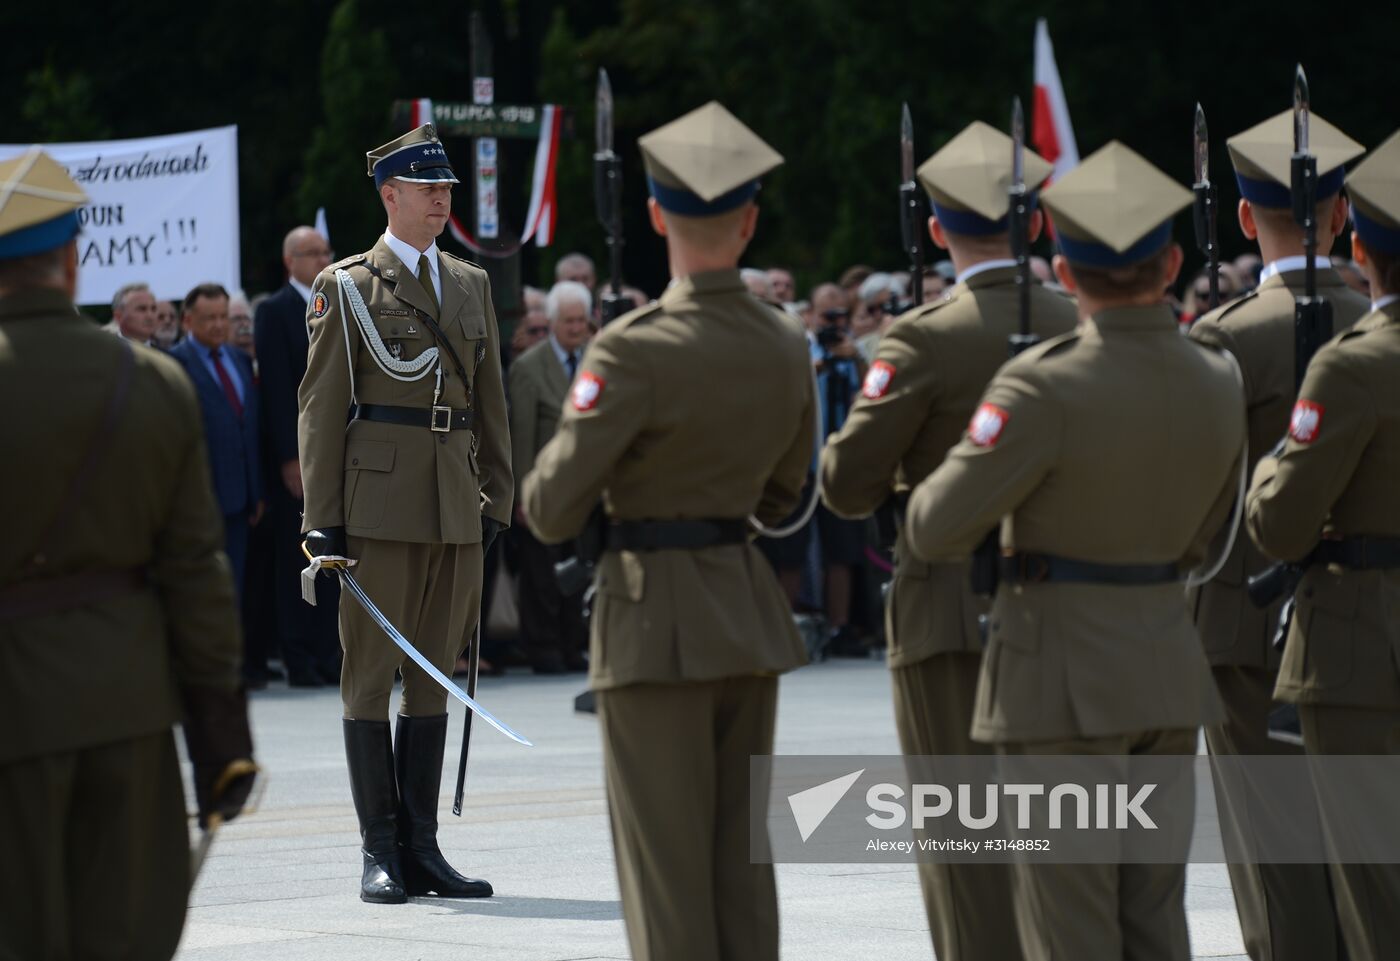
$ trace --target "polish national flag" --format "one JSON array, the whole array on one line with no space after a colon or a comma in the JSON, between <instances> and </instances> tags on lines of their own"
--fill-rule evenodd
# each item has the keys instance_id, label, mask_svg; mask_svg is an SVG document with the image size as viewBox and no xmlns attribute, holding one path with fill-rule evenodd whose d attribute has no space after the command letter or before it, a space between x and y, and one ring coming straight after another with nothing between
<instances>
[{"instance_id":1,"label":"polish national flag","mask_svg":"<svg viewBox=\"0 0 1400 961\"><path fill-rule=\"evenodd\" d=\"M1051 180L1058 179L1079 163L1079 155L1046 21L1042 18L1037 20L1034 47L1034 65L1035 87L1031 139L1038 153L1054 166Z\"/></svg>"}]
</instances>

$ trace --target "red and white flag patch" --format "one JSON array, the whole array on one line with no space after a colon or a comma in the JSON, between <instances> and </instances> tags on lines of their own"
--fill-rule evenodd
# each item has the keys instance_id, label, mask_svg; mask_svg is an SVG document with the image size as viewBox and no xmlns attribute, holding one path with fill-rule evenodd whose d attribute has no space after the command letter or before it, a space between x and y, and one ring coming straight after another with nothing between
<instances>
[{"instance_id":1,"label":"red and white flag patch","mask_svg":"<svg viewBox=\"0 0 1400 961\"><path fill-rule=\"evenodd\" d=\"M1296 403L1290 418L1289 435L1293 440L1301 444L1311 444L1319 434L1324 407L1316 402L1300 398Z\"/></svg>"},{"instance_id":2,"label":"red and white flag patch","mask_svg":"<svg viewBox=\"0 0 1400 961\"><path fill-rule=\"evenodd\" d=\"M575 382L571 395L571 402L576 410L582 412L590 411L597 406L605 384L603 379L589 371L582 371Z\"/></svg>"},{"instance_id":3,"label":"red and white flag patch","mask_svg":"<svg viewBox=\"0 0 1400 961\"><path fill-rule=\"evenodd\" d=\"M976 447L993 447L999 439L1009 418L1009 413L1004 409L989 403L984 403L975 412L968 426L968 438Z\"/></svg>"},{"instance_id":4,"label":"red and white flag patch","mask_svg":"<svg viewBox=\"0 0 1400 961\"><path fill-rule=\"evenodd\" d=\"M862 395L868 399L875 400L884 396L887 392L897 369L893 365L883 360L874 362L867 373L862 389Z\"/></svg>"}]
</instances>

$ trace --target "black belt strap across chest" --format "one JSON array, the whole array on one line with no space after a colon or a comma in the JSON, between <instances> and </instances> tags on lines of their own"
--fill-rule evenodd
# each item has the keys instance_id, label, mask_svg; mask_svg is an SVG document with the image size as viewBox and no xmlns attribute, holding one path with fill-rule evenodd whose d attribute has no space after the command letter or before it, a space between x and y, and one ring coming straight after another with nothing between
<instances>
[{"instance_id":1,"label":"black belt strap across chest","mask_svg":"<svg viewBox=\"0 0 1400 961\"><path fill-rule=\"evenodd\" d=\"M439 432L454 430L471 430L474 426L474 411L470 409L454 409L446 407L422 408L367 404L359 404L355 419L369 421L427 428Z\"/></svg>"},{"instance_id":2,"label":"black belt strap across chest","mask_svg":"<svg viewBox=\"0 0 1400 961\"><path fill-rule=\"evenodd\" d=\"M650 551L674 549L691 550L746 542L748 534L747 521L735 519L687 519L659 521L614 521L608 525L605 537L605 550Z\"/></svg>"},{"instance_id":3,"label":"black belt strap across chest","mask_svg":"<svg viewBox=\"0 0 1400 961\"><path fill-rule=\"evenodd\" d=\"M1176 564L1106 564L1071 559L1048 554L1023 552L1000 557L1000 579L1009 583L1083 583L1126 586L1146 586L1180 581L1182 577Z\"/></svg>"},{"instance_id":4,"label":"black belt strap across chest","mask_svg":"<svg viewBox=\"0 0 1400 961\"><path fill-rule=\"evenodd\" d=\"M1400 568L1400 537L1372 536L1352 536L1337 540L1323 540L1309 557L1309 562L1325 564L1336 564L1348 569L1359 570Z\"/></svg>"}]
</instances>

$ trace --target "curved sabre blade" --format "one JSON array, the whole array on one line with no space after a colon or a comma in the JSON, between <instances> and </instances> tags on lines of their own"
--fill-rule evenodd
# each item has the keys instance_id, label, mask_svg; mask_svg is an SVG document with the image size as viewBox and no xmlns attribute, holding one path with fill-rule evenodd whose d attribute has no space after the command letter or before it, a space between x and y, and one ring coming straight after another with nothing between
<instances>
[{"instance_id":1,"label":"curved sabre blade","mask_svg":"<svg viewBox=\"0 0 1400 961\"><path fill-rule=\"evenodd\" d=\"M372 601L348 570L336 569L342 582L369 615L395 644L442 687L475 714L509 738L525 746L533 746L532 742L520 734L481 705L438 669L402 635Z\"/></svg>"}]
</instances>

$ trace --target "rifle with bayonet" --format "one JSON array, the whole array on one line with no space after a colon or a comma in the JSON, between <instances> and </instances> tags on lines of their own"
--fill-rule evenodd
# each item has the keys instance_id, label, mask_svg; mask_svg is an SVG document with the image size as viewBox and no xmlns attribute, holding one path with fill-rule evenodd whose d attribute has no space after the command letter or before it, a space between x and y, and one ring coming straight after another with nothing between
<instances>
[{"instance_id":1,"label":"rifle with bayonet","mask_svg":"<svg viewBox=\"0 0 1400 961\"><path fill-rule=\"evenodd\" d=\"M1217 203L1215 187L1209 177L1209 141L1206 120L1202 106L1197 102L1193 131L1193 167L1194 179L1192 188L1194 196L1193 217L1197 247L1206 258L1209 283L1209 308L1214 310L1219 304L1219 251L1217 239Z\"/></svg>"},{"instance_id":2,"label":"rifle with bayonet","mask_svg":"<svg viewBox=\"0 0 1400 961\"><path fill-rule=\"evenodd\" d=\"M1019 325L1018 332L1009 337L1009 353L1013 357L1038 343L1040 338L1031 331L1031 295L1032 285L1029 244L1030 199L1024 172L1024 117L1020 99L1016 96L1013 100L1011 121L1012 139L1012 174L1008 194L1008 226L1010 242L1016 265ZM976 594L989 597L995 594L999 582L1000 526L992 529L973 552L970 574L971 589ZM984 615L981 625L985 639L986 627Z\"/></svg>"},{"instance_id":3,"label":"rifle with bayonet","mask_svg":"<svg viewBox=\"0 0 1400 961\"><path fill-rule=\"evenodd\" d=\"M596 150L594 155L595 201L598 218L605 230L609 257L609 280L601 295L599 307L601 323L605 324L625 313L631 304L622 295L621 259L623 243L621 208L622 200L622 172L621 157L613 150L613 98L607 71L600 67L597 81L595 129Z\"/></svg>"},{"instance_id":4,"label":"rifle with bayonet","mask_svg":"<svg viewBox=\"0 0 1400 961\"><path fill-rule=\"evenodd\" d=\"M922 238L925 220L915 178L912 119L907 102L902 108L900 143L901 182L899 187L900 205L900 222L903 245L910 264L911 304L916 307L922 304L923 269L924 263Z\"/></svg>"}]
</instances>

